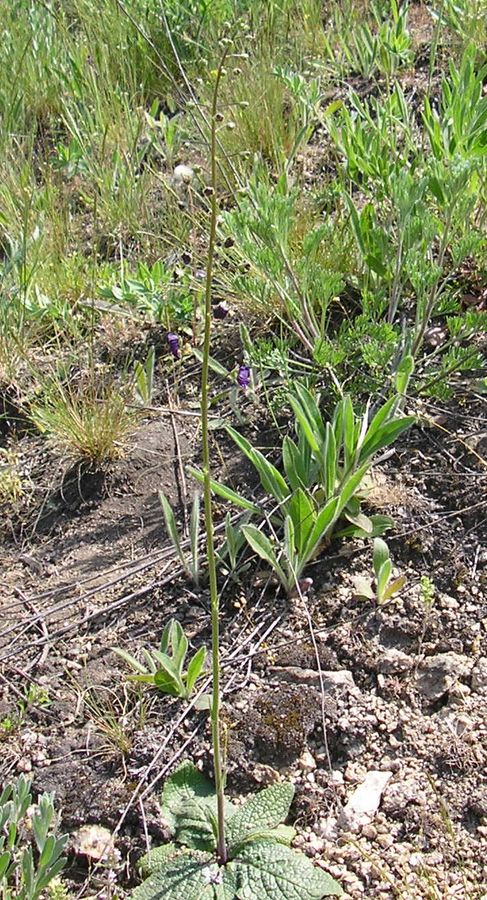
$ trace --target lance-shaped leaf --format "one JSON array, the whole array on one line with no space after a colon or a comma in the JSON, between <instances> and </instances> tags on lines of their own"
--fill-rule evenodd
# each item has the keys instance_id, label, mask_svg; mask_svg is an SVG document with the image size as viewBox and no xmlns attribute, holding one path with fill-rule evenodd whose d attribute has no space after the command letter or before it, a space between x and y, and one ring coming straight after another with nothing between
<instances>
[{"instance_id":1,"label":"lance-shaped leaf","mask_svg":"<svg viewBox=\"0 0 487 900\"><path fill-rule=\"evenodd\" d=\"M132 668L136 671L141 675L147 675L148 671L146 667L138 660L133 656L126 651L120 648L112 648L115 653L122 659ZM153 672L157 669L153 666Z\"/></svg>"},{"instance_id":2,"label":"lance-shaped leaf","mask_svg":"<svg viewBox=\"0 0 487 900\"><path fill-rule=\"evenodd\" d=\"M414 359L412 355L408 354L402 358L398 366L395 376L395 383L396 389L399 394L405 394L409 383L410 378L414 370Z\"/></svg>"},{"instance_id":3,"label":"lance-shaped leaf","mask_svg":"<svg viewBox=\"0 0 487 900\"><path fill-rule=\"evenodd\" d=\"M165 495L161 492L159 492L159 497L163 512L167 532L172 542L185 569L187 568L185 557L180 543L178 531L174 513L170 504Z\"/></svg>"},{"instance_id":4,"label":"lance-shaped leaf","mask_svg":"<svg viewBox=\"0 0 487 900\"><path fill-rule=\"evenodd\" d=\"M202 646L194 655L189 663L186 675L186 692L188 699L191 695L197 679L201 676L203 669L205 660L206 652L205 646Z\"/></svg>"},{"instance_id":5,"label":"lance-shaped leaf","mask_svg":"<svg viewBox=\"0 0 487 900\"><path fill-rule=\"evenodd\" d=\"M373 523L369 517L362 513L354 514L345 509L344 516L345 519L353 524L358 529L360 534L364 533L370 536L373 534Z\"/></svg>"},{"instance_id":6,"label":"lance-shaped leaf","mask_svg":"<svg viewBox=\"0 0 487 900\"><path fill-rule=\"evenodd\" d=\"M319 513L309 534L305 545L303 549L303 561L306 562L312 558L318 546L330 531L336 519L338 504L338 498L332 498Z\"/></svg>"},{"instance_id":7,"label":"lance-shaped leaf","mask_svg":"<svg viewBox=\"0 0 487 900\"><path fill-rule=\"evenodd\" d=\"M252 462L258 473L263 487L266 492L271 494L280 503L286 500L290 492L289 487L278 469L271 463L266 458L261 452L253 447L251 443L230 426L226 426L227 431L239 448L247 457Z\"/></svg>"},{"instance_id":8,"label":"lance-shaped leaf","mask_svg":"<svg viewBox=\"0 0 487 900\"><path fill-rule=\"evenodd\" d=\"M286 505L289 516L292 520L294 528L294 544L299 554L303 553L309 534L313 526L316 516L315 508L312 501L309 497L302 489L298 489L293 495L291 499Z\"/></svg>"},{"instance_id":9,"label":"lance-shaped leaf","mask_svg":"<svg viewBox=\"0 0 487 900\"><path fill-rule=\"evenodd\" d=\"M376 538L373 543L373 566L376 577L377 577L382 565L390 556L389 549L385 541L379 538Z\"/></svg>"},{"instance_id":10,"label":"lance-shaped leaf","mask_svg":"<svg viewBox=\"0 0 487 900\"><path fill-rule=\"evenodd\" d=\"M248 543L257 554L269 564L283 585L287 588L289 581L284 571L278 562L272 545L269 539L255 526L251 524L242 526L242 530Z\"/></svg>"},{"instance_id":11,"label":"lance-shaped leaf","mask_svg":"<svg viewBox=\"0 0 487 900\"><path fill-rule=\"evenodd\" d=\"M325 430L321 415L312 394L300 385L296 385L293 393L288 394L288 400L292 408L302 432L308 443L313 453L318 456L320 452L320 447L324 440L325 436Z\"/></svg>"},{"instance_id":12,"label":"lance-shaped leaf","mask_svg":"<svg viewBox=\"0 0 487 900\"><path fill-rule=\"evenodd\" d=\"M286 515L284 522L284 557L286 560L287 568L294 572L296 560L296 539L294 525L291 516Z\"/></svg>"},{"instance_id":13,"label":"lance-shaped leaf","mask_svg":"<svg viewBox=\"0 0 487 900\"><path fill-rule=\"evenodd\" d=\"M170 657L155 650L154 654L161 668L155 673L154 678L155 684L162 689L166 690L165 685L173 685L178 691L179 696L184 695L184 687L178 667Z\"/></svg>"},{"instance_id":14,"label":"lance-shaped leaf","mask_svg":"<svg viewBox=\"0 0 487 900\"><path fill-rule=\"evenodd\" d=\"M369 467L368 463L366 463L346 479L341 486L338 498L337 517L338 517L353 498L357 490L358 490L366 472Z\"/></svg>"},{"instance_id":15,"label":"lance-shaped leaf","mask_svg":"<svg viewBox=\"0 0 487 900\"><path fill-rule=\"evenodd\" d=\"M131 680L146 683L152 683L162 692L174 697L181 697L184 692L184 688L178 680L171 676L168 672L163 669L159 669L155 674L146 676L132 676Z\"/></svg>"},{"instance_id":16,"label":"lance-shaped leaf","mask_svg":"<svg viewBox=\"0 0 487 900\"><path fill-rule=\"evenodd\" d=\"M358 436L358 424L355 419L352 403L350 396L346 396L343 401L343 433L344 463L345 471L348 472L354 461L356 452L356 447Z\"/></svg>"},{"instance_id":17,"label":"lance-shaped leaf","mask_svg":"<svg viewBox=\"0 0 487 900\"><path fill-rule=\"evenodd\" d=\"M377 576L377 595L380 603L382 601L392 573L392 561L388 558L382 563Z\"/></svg>"},{"instance_id":18,"label":"lance-shaped leaf","mask_svg":"<svg viewBox=\"0 0 487 900\"><path fill-rule=\"evenodd\" d=\"M384 603L392 597L396 593L401 590L404 585L406 581L405 576L400 576L390 583L385 590L380 602Z\"/></svg>"},{"instance_id":19,"label":"lance-shaped leaf","mask_svg":"<svg viewBox=\"0 0 487 900\"><path fill-rule=\"evenodd\" d=\"M283 464L287 479L293 491L297 490L301 487L306 487L308 482L308 475L304 458L295 442L287 435L283 441L282 450L283 460Z\"/></svg>"},{"instance_id":20,"label":"lance-shaped leaf","mask_svg":"<svg viewBox=\"0 0 487 900\"><path fill-rule=\"evenodd\" d=\"M218 482L210 478L210 484L212 492L223 499L233 503L239 507L257 514L261 513L261 508L229 487ZM188 466L186 471L202 484L204 483L204 475L202 471L192 466Z\"/></svg>"},{"instance_id":21,"label":"lance-shaped leaf","mask_svg":"<svg viewBox=\"0 0 487 900\"><path fill-rule=\"evenodd\" d=\"M337 450L334 430L329 422L326 424L325 439L323 446L323 480L327 499L332 497L334 493L337 476Z\"/></svg>"}]
</instances>

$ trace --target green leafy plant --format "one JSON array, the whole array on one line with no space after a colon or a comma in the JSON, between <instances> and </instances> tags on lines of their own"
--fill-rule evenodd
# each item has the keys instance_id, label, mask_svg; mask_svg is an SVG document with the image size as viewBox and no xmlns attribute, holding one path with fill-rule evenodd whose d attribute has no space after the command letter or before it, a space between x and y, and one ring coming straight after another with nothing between
<instances>
[{"instance_id":1,"label":"green leafy plant","mask_svg":"<svg viewBox=\"0 0 487 900\"><path fill-rule=\"evenodd\" d=\"M372 23L358 21L351 33L342 28L338 34L336 49L328 40L326 49L331 60L335 61L337 49L343 57L345 67L368 78L378 71L390 77L398 70L410 66L415 58L412 48L412 39L407 27L408 4L399 5L393 0L388 5L387 16L384 20L382 13L377 4L372 4Z\"/></svg>"},{"instance_id":2,"label":"green leafy plant","mask_svg":"<svg viewBox=\"0 0 487 900\"><path fill-rule=\"evenodd\" d=\"M145 665L123 649L115 648L115 652L137 673L129 677L131 681L152 685L162 692L181 699L190 700L197 680L206 673L204 669L206 656L206 648L202 645L191 658L187 660L189 643L182 627L176 620L172 619L164 629L161 639L159 649L151 652L143 648L142 652L145 660Z\"/></svg>"},{"instance_id":3,"label":"green leafy plant","mask_svg":"<svg viewBox=\"0 0 487 900\"><path fill-rule=\"evenodd\" d=\"M299 382L287 398L296 419L297 442L287 435L283 440L282 455L284 474L245 438L229 425L227 431L238 447L255 467L264 490L274 504L268 515L264 514L244 497L215 482L211 484L217 494L260 516L261 525L250 523L242 526L242 531L254 551L268 563L280 582L288 592L294 589L306 566L314 557L325 540L330 538L340 519L343 524L338 534L365 537L381 534L392 523L388 517L376 515L366 516L361 509L361 500L366 494L365 477L377 453L387 447L414 422L414 417L398 414L401 395L392 397L380 407L370 421L368 408L361 419L355 414L350 397L344 397L337 405L331 422L324 422L315 396ZM400 368L397 386L404 393L412 369L412 362L409 357ZM263 532L268 523L272 529L271 538ZM201 473L190 467L191 473L201 480Z\"/></svg>"},{"instance_id":4,"label":"green leafy plant","mask_svg":"<svg viewBox=\"0 0 487 900\"><path fill-rule=\"evenodd\" d=\"M225 820L228 851L225 865L220 865L216 857L217 835L216 801L213 786L191 763L183 763L166 782L162 797L162 813L172 832L173 842L150 851L138 864L147 880L132 893L133 900L180 900L183 893L187 900L221 900L241 897L247 900L272 900L277 896L291 900L319 900L327 896L340 896L343 892L337 882L322 869L315 867L307 857L291 849L290 845L295 835L294 828L281 824L287 817L294 793L294 786L285 783L273 785L247 800L242 806L236 807L227 801L225 805Z\"/></svg>"},{"instance_id":5,"label":"green leafy plant","mask_svg":"<svg viewBox=\"0 0 487 900\"><path fill-rule=\"evenodd\" d=\"M167 532L186 575L198 586L200 579L200 554L199 550L200 532L200 496L198 492L194 494L189 528L190 556L185 551L179 536L177 525L173 510L166 496L160 491L159 495Z\"/></svg>"},{"instance_id":6,"label":"green leafy plant","mask_svg":"<svg viewBox=\"0 0 487 900\"><path fill-rule=\"evenodd\" d=\"M262 165L257 165L235 208L222 214L220 226L223 240L231 238L231 248L226 252L232 272L228 284L237 304L256 317L278 319L309 351L326 330L330 305L342 289L344 281L341 269L346 269L349 255L343 251L351 242L344 241L339 226L325 222L310 209L303 210L300 206L301 193L298 187L292 184L285 170L273 185ZM327 247L331 240L337 254L328 255Z\"/></svg>"},{"instance_id":7,"label":"green leafy plant","mask_svg":"<svg viewBox=\"0 0 487 900\"><path fill-rule=\"evenodd\" d=\"M422 117L432 152L437 160L453 158L460 155L464 158L481 158L486 153L487 109L487 98L483 93L482 87L486 72L486 65L478 66L476 48L470 44L465 50L458 65L454 60L450 60L448 72L443 78L440 104L438 110L433 107L428 96L425 97Z\"/></svg>"},{"instance_id":8,"label":"green leafy plant","mask_svg":"<svg viewBox=\"0 0 487 900\"><path fill-rule=\"evenodd\" d=\"M430 577L426 575L422 575L420 579L420 598L426 610L429 612L433 605L435 598L435 594L436 592L434 583Z\"/></svg>"},{"instance_id":9,"label":"green leafy plant","mask_svg":"<svg viewBox=\"0 0 487 900\"><path fill-rule=\"evenodd\" d=\"M182 268L176 280L172 273L160 260L150 267L140 262L134 275L126 275L122 266L120 282L113 284L102 284L99 289L100 296L117 303L116 309L138 313L148 318L150 322L164 325L167 329L191 323L194 310L194 302L191 292L191 279L189 270Z\"/></svg>"},{"instance_id":10,"label":"green leafy plant","mask_svg":"<svg viewBox=\"0 0 487 900\"><path fill-rule=\"evenodd\" d=\"M42 793L32 811L31 780L21 776L14 782L7 783L0 794L0 894L3 900L37 900L64 867L67 861L62 853L68 839L68 835L57 837L55 831L56 819L53 794ZM31 829L35 851L30 842L30 830Z\"/></svg>"},{"instance_id":11,"label":"green leafy plant","mask_svg":"<svg viewBox=\"0 0 487 900\"><path fill-rule=\"evenodd\" d=\"M414 60L414 52L412 48L412 38L407 26L408 14L408 3L399 3L395 0L391 0L390 4L391 16L379 24L378 37L378 66L381 72L387 76L392 76L397 70L411 66Z\"/></svg>"},{"instance_id":12,"label":"green leafy plant","mask_svg":"<svg viewBox=\"0 0 487 900\"><path fill-rule=\"evenodd\" d=\"M89 171L89 165L84 157L84 149L74 137L68 144L60 144L56 146L56 151L53 160L53 169L63 174L65 178L70 179L79 174L87 174Z\"/></svg>"},{"instance_id":13,"label":"green leafy plant","mask_svg":"<svg viewBox=\"0 0 487 900\"><path fill-rule=\"evenodd\" d=\"M217 224L217 168L218 94L226 58L231 50L228 42L214 77L210 117L210 149L211 173L209 240L206 273L204 335L201 386L201 395L204 504L210 590L212 638L212 691L210 713L215 779L215 789L190 764L186 764L167 781L163 797L163 809L175 837L174 844L158 849L146 859L145 870L148 878L132 895L139 900L150 900L164 896L165 900L179 900L183 892L189 898L228 898L240 895L262 900L276 896L276 891L284 898L318 900L327 895L341 895L341 887L321 870L315 869L310 861L288 849L292 834L277 827L287 814L293 793L292 786L270 789L257 800L252 799L240 810L234 810L225 798L225 778L222 755L220 709L221 700L220 675L219 599L214 535L210 462L209 417L210 399L208 381L210 367L212 286Z\"/></svg>"},{"instance_id":14,"label":"green leafy plant","mask_svg":"<svg viewBox=\"0 0 487 900\"><path fill-rule=\"evenodd\" d=\"M385 603L401 590L405 582L405 576L400 576L392 580L392 562L390 558L390 551L385 541L380 538L375 538L373 545L373 566L375 578L375 587L373 587L369 579L360 577L354 579L355 588L360 595L376 601L378 605Z\"/></svg>"},{"instance_id":15,"label":"green leafy plant","mask_svg":"<svg viewBox=\"0 0 487 900\"><path fill-rule=\"evenodd\" d=\"M161 155L169 165L173 167L180 150L183 134L181 123L181 117L177 114L168 117L160 108L160 104L157 98L153 103L149 112L145 112L145 119L147 126L146 140L156 157Z\"/></svg>"},{"instance_id":16,"label":"green leafy plant","mask_svg":"<svg viewBox=\"0 0 487 900\"><path fill-rule=\"evenodd\" d=\"M487 5L486 0L443 0L435 6L430 7L430 12L435 21L439 33L440 26L444 29L451 29L455 36L467 45L473 43L480 49L484 47L487 34ZM443 33L443 43L448 44L450 36L447 32Z\"/></svg>"}]
</instances>

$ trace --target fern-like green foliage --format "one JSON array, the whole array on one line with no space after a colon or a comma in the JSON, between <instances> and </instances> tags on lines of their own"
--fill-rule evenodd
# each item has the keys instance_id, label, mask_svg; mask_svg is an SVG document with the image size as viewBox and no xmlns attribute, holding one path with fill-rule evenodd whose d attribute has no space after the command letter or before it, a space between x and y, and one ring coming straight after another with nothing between
<instances>
[{"instance_id":1,"label":"fern-like green foliage","mask_svg":"<svg viewBox=\"0 0 487 900\"><path fill-rule=\"evenodd\" d=\"M337 882L305 856L291 849L290 844L295 835L294 828L280 824L287 818L295 787L286 783L276 784L253 796L238 808L226 801L225 815L228 862L221 866L216 857L217 832L216 801L213 785L190 763L186 761L166 782L162 798L162 812L173 833L174 842L151 850L139 863L140 872L147 878L132 894L132 900L202 900L318 900L328 896L341 896L343 891Z\"/></svg>"}]
</instances>

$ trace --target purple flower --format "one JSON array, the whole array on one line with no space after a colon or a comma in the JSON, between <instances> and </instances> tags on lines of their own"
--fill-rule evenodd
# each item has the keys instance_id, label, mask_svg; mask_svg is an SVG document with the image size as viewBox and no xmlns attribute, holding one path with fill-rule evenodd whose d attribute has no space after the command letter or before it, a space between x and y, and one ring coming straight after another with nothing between
<instances>
[{"instance_id":1,"label":"purple flower","mask_svg":"<svg viewBox=\"0 0 487 900\"><path fill-rule=\"evenodd\" d=\"M240 365L237 375L237 382L240 387L245 390L249 387L250 383L250 367L245 365Z\"/></svg>"},{"instance_id":2,"label":"purple flower","mask_svg":"<svg viewBox=\"0 0 487 900\"><path fill-rule=\"evenodd\" d=\"M180 344L178 335L172 332L168 332L167 339L171 353L175 359L180 359Z\"/></svg>"}]
</instances>

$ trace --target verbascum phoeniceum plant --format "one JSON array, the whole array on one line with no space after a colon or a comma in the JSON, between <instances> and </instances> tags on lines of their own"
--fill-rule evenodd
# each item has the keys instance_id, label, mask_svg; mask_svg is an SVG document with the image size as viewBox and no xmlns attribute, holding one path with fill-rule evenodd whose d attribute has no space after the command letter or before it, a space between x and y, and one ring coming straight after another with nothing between
<instances>
[{"instance_id":1,"label":"verbascum phoeniceum plant","mask_svg":"<svg viewBox=\"0 0 487 900\"><path fill-rule=\"evenodd\" d=\"M312 863L310 859L290 846L295 835L294 828L282 824L288 815L294 792L292 784L278 783L253 796L237 808L225 797L225 777L221 736L220 633L217 558L215 551L212 502L212 482L210 467L208 378L210 363L212 277L217 225L217 132L221 114L218 109L218 95L226 58L230 55L230 42L226 42L225 52L215 73L210 118L210 152L211 164L209 240L206 273L204 332L201 383L202 473L209 585L210 589L212 643L211 650L212 684L210 711L214 772L214 786L189 762L185 762L166 781L162 797L162 811L172 833L172 841L149 852L140 862L140 872L147 879L131 893L134 900L277 900L319 900L327 896L340 896L343 892L339 884L326 872Z\"/></svg>"}]
</instances>

